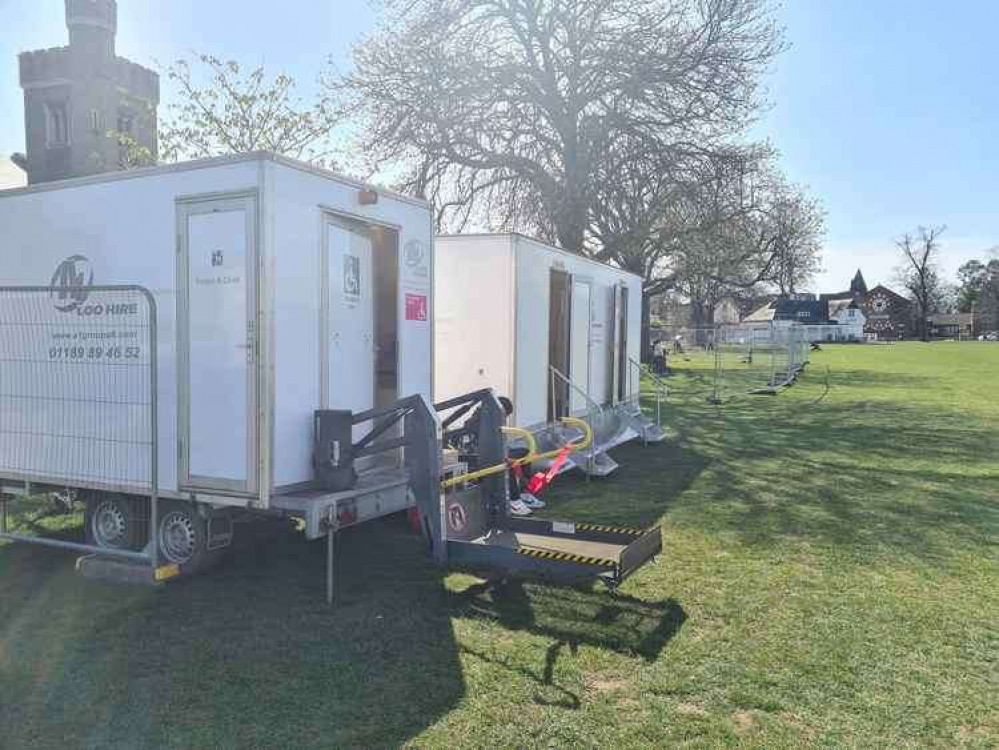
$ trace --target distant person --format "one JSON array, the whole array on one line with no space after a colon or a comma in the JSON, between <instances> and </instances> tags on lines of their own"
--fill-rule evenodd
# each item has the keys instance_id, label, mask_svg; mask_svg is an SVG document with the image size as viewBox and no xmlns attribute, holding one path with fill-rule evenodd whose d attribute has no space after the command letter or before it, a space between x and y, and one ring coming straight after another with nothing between
<instances>
[{"instance_id":1,"label":"distant person","mask_svg":"<svg viewBox=\"0 0 999 750\"><path fill-rule=\"evenodd\" d=\"M679 334L674 337L673 343L673 349L675 353L679 354L683 354L684 350L682 340L682 335Z\"/></svg>"},{"instance_id":2,"label":"distant person","mask_svg":"<svg viewBox=\"0 0 999 750\"><path fill-rule=\"evenodd\" d=\"M656 374L661 376L666 374L667 370L666 355L666 346L664 340L660 339L653 344L653 370Z\"/></svg>"}]
</instances>

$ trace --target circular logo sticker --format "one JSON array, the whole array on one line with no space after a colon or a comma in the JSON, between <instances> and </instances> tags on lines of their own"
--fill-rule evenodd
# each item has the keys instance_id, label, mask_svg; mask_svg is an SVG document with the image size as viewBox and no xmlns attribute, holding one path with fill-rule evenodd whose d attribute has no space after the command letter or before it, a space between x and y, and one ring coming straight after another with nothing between
<instances>
[{"instance_id":1,"label":"circular logo sticker","mask_svg":"<svg viewBox=\"0 0 999 750\"><path fill-rule=\"evenodd\" d=\"M452 501L447 508L447 520L449 529L454 532L458 533L462 533L466 530L468 525L467 512L463 505L456 501Z\"/></svg>"},{"instance_id":2,"label":"circular logo sticker","mask_svg":"<svg viewBox=\"0 0 999 750\"><path fill-rule=\"evenodd\" d=\"M52 288L50 295L54 300L54 307L61 312L72 312L87 300L89 293L87 288L93 284L93 271L89 261L84 255L72 255L61 262L52 277L50 284Z\"/></svg>"}]
</instances>

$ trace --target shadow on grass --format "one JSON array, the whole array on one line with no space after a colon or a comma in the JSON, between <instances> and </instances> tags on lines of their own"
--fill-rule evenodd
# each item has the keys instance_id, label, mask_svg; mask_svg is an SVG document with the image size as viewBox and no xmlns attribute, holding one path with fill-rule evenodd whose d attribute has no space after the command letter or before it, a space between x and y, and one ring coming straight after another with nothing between
<instances>
[{"instance_id":1,"label":"shadow on grass","mask_svg":"<svg viewBox=\"0 0 999 750\"><path fill-rule=\"evenodd\" d=\"M0 707L5 746L182 747L274 747L395 746L413 738L454 708L465 693L461 665L440 573L427 558L421 538L406 533L404 523L388 523L343 534L344 605L332 611L322 602L324 545L308 543L287 528L267 522L248 530L229 561L210 573L157 590L89 583L72 571L72 555L24 545L0 547L0 691L5 697Z\"/></svg>"},{"instance_id":2,"label":"shadow on grass","mask_svg":"<svg viewBox=\"0 0 999 750\"><path fill-rule=\"evenodd\" d=\"M553 640L545 654L544 666L537 671L504 663L487 654L462 646L462 652L482 661L518 672L543 688L555 688L558 698L551 699L542 694L535 696L535 702L570 709L580 708L581 700L577 694L555 683L554 678L557 660L565 651L575 655L579 646L585 644L654 662L672 638L678 634L687 616L677 600L647 602L625 595L609 596L606 592L578 588L552 587L510 578L501 582L474 584L462 591L450 594L452 612L458 617L496 623L508 630L523 632Z\"/></svg>"},{"instance_id":3,"label":"shadow on grass","mask_svg":"<svg viewBox=\"0 0 999 750\"><path fill-rule=\"evenodd\" d=\"M686 520L712 531L732 532L751 544L776 545L795 538L834 546L865 560L878 553L899 554L942 563L956 551L974 547L984 551L999 532L999 506L995 503L999 433L989 421L961 409L882 399L888 386L925 389L934 379L861 370L835 374L831 383L836 402L815 403L811 397L823 384L817 377L768 402L744 400L710 410L693 399L673 405L669 419L683 436L683 445L707 458L709 477L697 499L697 512L686 514ZM863 400L865 387L881 400Z\"/></svg>"},{"instance_id":4,"label":"shadow on grass","mask_svg":"<svg viewBox=\"0 0 999 750\"><path fill-rule=\"evenodd\" d=\"M241 526L231 558L210 573L157 590L88 582L74 574L71 554L25 545L0 546L0 721L8 746L177 747L272 747L397 746L415 737L453 710L465 696L462 657L496 662L494 657L456 641L451 617L487 619L504 628L553 638L544 666L525 672L543 688L536 701L569 708L579 707L579 697L553 680L554 665L562 652L585 643L652 661L679 629L685 616L676 602L647 603L629 597L521 583L448 592L420 537L410 533L403 519L392 518L343 533L341 605L332 610L323 603L324 544L310 544L284 524L264 522Z\"/></svg>"},{"instance_id":5,"label":"shadow on grass","mask_svg":"<svg viewBox=\"0 0 999 750\"><path fill-rule=\"evenodd\" d=\"M659 521L668 510L672 502L689 488L710 462L709 458L692 446L684 443L682 437L646 446L635 440L611 450L611 455L620 466L613 474L603 478L588 478L577 470L558 477L544 498L549 505L540 515L544 517L623 526L647 527ZM664 421L665 426L673 431L675 424Z\"/></svg>"}]
</instances>

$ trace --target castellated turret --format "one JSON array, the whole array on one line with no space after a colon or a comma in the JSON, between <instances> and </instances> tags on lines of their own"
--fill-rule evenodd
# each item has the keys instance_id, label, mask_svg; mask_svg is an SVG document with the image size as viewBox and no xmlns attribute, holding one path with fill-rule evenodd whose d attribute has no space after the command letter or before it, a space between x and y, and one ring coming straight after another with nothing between
<instances>
[{"instance_id":1,"label":"castellated turret","mask_svg":"<svg viewBox=\"0 0 999 750\"><path fill-rule=\"evenodd\" d=\"M121 168L124 160L117 133L124 133L140 148L147 149L155 159L157 148L157 126L156 111L159 101L159 79L157 73L116 55L117 7L115 0L65 0L66 23L69 33L69 46L22 53L19 57L21 86L24 92L28 183L37 183L103 173Z\"/></svg>"}]
</instances>

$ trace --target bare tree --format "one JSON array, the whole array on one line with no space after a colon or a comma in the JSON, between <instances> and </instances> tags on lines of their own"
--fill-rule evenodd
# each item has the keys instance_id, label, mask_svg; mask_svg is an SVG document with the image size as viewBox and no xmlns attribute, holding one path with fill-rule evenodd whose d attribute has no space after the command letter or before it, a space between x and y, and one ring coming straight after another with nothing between
<instances>
[{"instance_id":1,"label":"bare tree","mask_svg":"<svg viewBox=\"0 0 999 750\"><path fill-rule=\"evenodd\" d=\"M600 198L596 176L600 160L626 140L650 154L714 145L742 130L761 104L757 80L783 46L767 0L389 0L390 18L384 29L357 48L354 73L330 86L348 95L353 110L364 117L365 150L373 156L373 167L406 164L401 187L434 201L439 226L459 229L469 221L528 231L576 252L585 252L594 208Z\"/></svg>"},{"instance_id":2,"label":"bare tree","mask_svg":"<svg viewBox=\"0 0 999 750\"><path fill-rule=\"evenodd\" d=\"M594 209L595 255L644 277L646 296L643 312L643 352L648 355L652 296L673 291L690 301L694 326L711 326L715 305L727 296L742 296L763 285L790 294L817 270L824 219L820 206L800 189L786 182L775 166L776 155L767 147L756 146L687 153L668 162L648 155L608 162L606 173L600 175L600 205Z\"/></svg>"},{"instance_id":3,"label":"bare tree","mask_svg":"<svg viewBox=\"0 0 999 750\"><path fill-rule=\"evenodd\" d=\"M198 69L194 70L188 61L182 59L166 70L166 76L178 89L178 100L168 108L168 114L159 127L159 158L167 162L236 153L268 151L324 165L330 164L336 151L334 136L343 115L325 90L308 106L295 96L296 83L289 75L281 74L269 79L262 67L246 71L235 61L224 62L215 56L201 54L197 58ZM146 165L156 160L156 155L140 146L129 133L111 132L119 141L122 169Z\"/></svg>"},{"instance_id":4,"label":"bare tree","mask_svg":"<svg viewBox=\"0 0 999 750\"><path fill-rule=\"evenodd\" d=\"M897 270L897 279L908 291L916 309L916 330L924 342L928 340L927 317L936 311L942 290L937 258L940 247L940 238L946 228L945 226L927 227L919 226L914 234L906 233L895 242L901 256L901 263Z\"/></svg>"}]
</instances>

